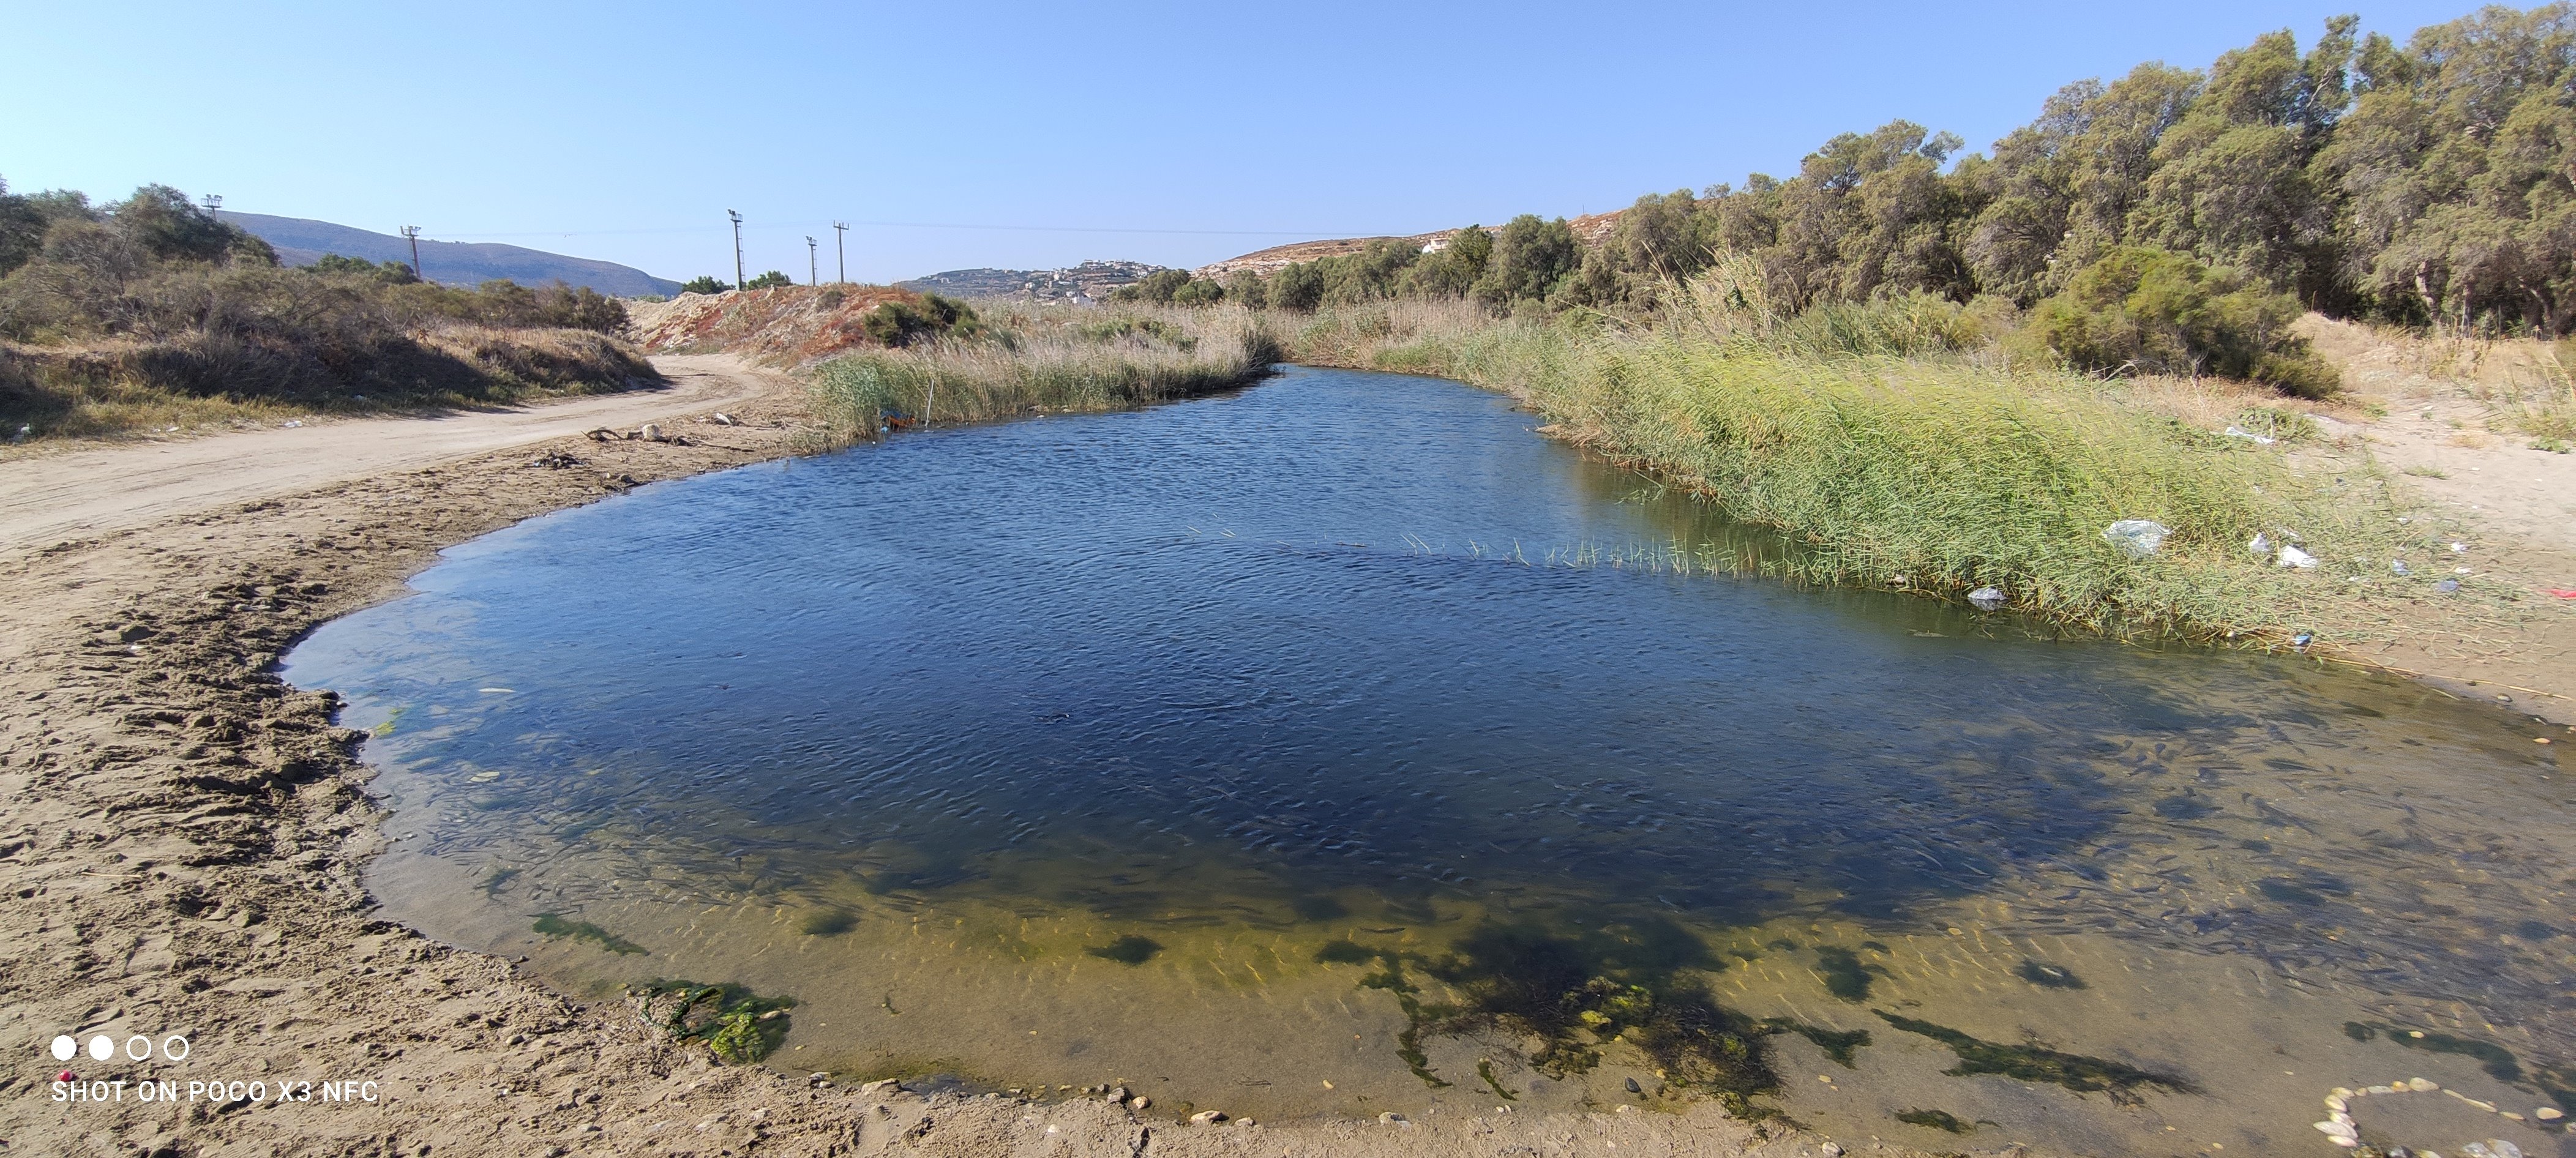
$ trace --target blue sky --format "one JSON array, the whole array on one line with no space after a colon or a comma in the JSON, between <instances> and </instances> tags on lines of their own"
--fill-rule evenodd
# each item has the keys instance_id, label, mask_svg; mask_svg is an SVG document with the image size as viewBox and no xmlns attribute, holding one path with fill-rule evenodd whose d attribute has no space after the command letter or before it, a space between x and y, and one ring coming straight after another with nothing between
<instances>
[{"instance_id":1,"label":"blue sky","mask_svg":"<svg viewBox=\"0 0 2576 1158\"><path fill-rule=\"evenodd\" d=\"M850 222L850 276L877 281L977 265L1047 268L1098 256L1188 266L1303 237L1420 231L1532 212L1565 216L1623 206L1641 193L1789 171L1827 136L1904 117L1984 145L2028 118L2057 86L2155 59L2197 67L2264 31L2292 27L2305 45L2340 4L2274 0L1955 5L1899 4L964 4L376 3L14 3L0 7L11 48L0 91L0 173L17 192L62 186L112 198L147 180L225 196L227 209L323 219L388 233L409 222L436 238L501 241L632 264L666 277L732 271L726 208L745 213L750 267L806 273L804 235L820 237L829 278L833 219ZM2459 0L2361 8L2365 26L2398 35L2472 10Z\"/></svg>"}]
</instances>

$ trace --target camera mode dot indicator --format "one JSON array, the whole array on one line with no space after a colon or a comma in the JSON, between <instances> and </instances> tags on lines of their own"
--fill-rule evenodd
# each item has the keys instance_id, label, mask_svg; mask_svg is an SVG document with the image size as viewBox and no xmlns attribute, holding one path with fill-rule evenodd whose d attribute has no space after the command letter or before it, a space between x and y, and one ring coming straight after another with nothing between
<instances>
[{"instance_id":1,"label":"camera mode dot indicator","mask_svg":"<svg viewBox=\"0 0 2576 1158\"><path fill-rule=\"evenodd\" d=\"M99 1061L108 1061L114 1056L116 1045L108 1036L102 1034L92 1037L88 1044L88 1052L93 1059Z\"/></svg>"},{"instance_id":2,"label":"camera mode dot indicator","mask_svg":"<svg viewBox=\"0 0 2576 1158\"><path fill-rule=\"evenodd\" d=\"M51 1054L57 1061L71 1061L79 1051L79 1043L70 1035L60 1035L53 1039L51 1046Z\"/></svg>"}]
</instances>

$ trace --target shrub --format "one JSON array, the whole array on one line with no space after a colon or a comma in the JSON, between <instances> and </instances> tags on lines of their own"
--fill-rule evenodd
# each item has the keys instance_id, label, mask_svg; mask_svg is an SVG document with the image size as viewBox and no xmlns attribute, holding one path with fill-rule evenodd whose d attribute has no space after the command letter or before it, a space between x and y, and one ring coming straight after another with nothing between
<instances>
[{"instance_id":1,"label":"shrub","mask_svg":"<svg viewBox=\"0 0 2576 1158\"><path fill-rule=\"evenodd\" d=\"M718 294L734 289L732 285L711 275L703 275L692 279L681 286L680 293L705 294Z\"/></svg>"},{"instance_id":2,"label":"shrub","mask_svg":"<svg viewBox=\"0 0 2576 1158\"><path fill-rule=\"evenodd\" d=\"M793 285L792 279L781 271L771 270L750 279L744 288L757 290L762 289L785 288Z\"/></svg>"},{"instance_id":3,"label":"shrub","mask_svg":"<svg viewBox=\"0 0 2576 1158\"><path fill-rule=\"evenodd\" d=\"M326 253L306 270L316 273L371 277L392 284L410 284L420 280L410 266L400 261L387 260L379 263L333 253Z\"/></svg>"},{"instance_id":4,"label":"shrub","mask_svg":"<svg viewBox=\"0 0 2576 1158\"><path fill-rule=\"evenodd\" d=\"M2288 329L2302 313L2296 299L2223 267L2213 269L2183 254L2147 246L2109 248L2099 261L2076 274L2065 289L2041 302L2013 342L2017 353L2087 372L2114 373L2129 369L2178 375L2207 374L2265 382L2302 397L2324 397L2339 388L2339 375Z\"/></svg>"},{"instance_id":5,"label":"shrub","mask_svg":"<svg viewBox=\"0 0 2576 1158\"><path fill-rule=\"evenodd\" d=\"M1321 303L1325 287L1323 275L1314 263L1296 263L1283 268L1267 282L1267 302L1271 308L1294 312L1311 312Z\"/></svg>"},{"instance_id":6,"label":"shrub","mask_svg":"<svg viewBox=\"0 0 2576 1158\"><path fill-rule=\"evenodd\" d=\"M968 339L981 335L983 328L976 312L964 303L935 294L924 294L918 303L896 300L884 301L866 314L862 326L870 338L889 349L909 346L921 341L945 337Z\"/></svg>"}]
</instances>

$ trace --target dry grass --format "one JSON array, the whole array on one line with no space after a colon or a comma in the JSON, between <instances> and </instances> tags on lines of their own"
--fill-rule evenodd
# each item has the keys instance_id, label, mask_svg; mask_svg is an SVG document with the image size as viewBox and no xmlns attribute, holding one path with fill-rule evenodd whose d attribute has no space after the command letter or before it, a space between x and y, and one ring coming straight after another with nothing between
<instances>
[{"instance_id":1,"label":"dry grass","mask_svg":"<svg viewBox=\"0 0 2576 1158\"><path fill-rule=\"evenodd\" d=\"M391 348L369 348L364 392L323 389L256 389L300 368L276 349L185 335L165 341L105 340L36 346L0 343L0 421L10 442L39 438L92 438L189 432L246 425L267 425L299 415L395 413L521 403L542 398L617 391L660 379L629 343L587 330L501 329L451 324L412 334Z\"/></svg>"},{"instance_id":2,"label":"dry grass","mask_svg":"<svg viewBox=\"0 0 2576 1158\"><path fill-rule=\"evenodd\" d=\"M1028 412L1119 409L1239 387L1267 375L1283 350L1263 319L1240 310L1087 310L1002 304L985 306L986 337L906 348L852 353L824 363L815 372L815 409L848 434L868 437L892 423L986 421Z\"/></svg>"}]
</instances>

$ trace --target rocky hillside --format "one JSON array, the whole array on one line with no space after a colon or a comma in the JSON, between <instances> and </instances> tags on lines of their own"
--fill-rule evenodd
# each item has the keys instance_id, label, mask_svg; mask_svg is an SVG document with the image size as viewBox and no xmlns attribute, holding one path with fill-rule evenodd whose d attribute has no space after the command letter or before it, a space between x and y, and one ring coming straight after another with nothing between
<instances>
[{"instance_id":1,"label":"rocky hillside","mask_svg":"<svg viewBox=\"0 0 2576 1158\"><path fill-rule=\"evenodd\" d=\"M1018 270L986 268L949 271L896 283L897 288L962 298L1006 298L1030 301L1074 302L1080 305L1103 299L1112 290L1141 280L1164 267L1131 261L1088 261L1074 267L1050 270Z\"/></svg>"}]
</instances>

